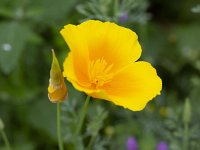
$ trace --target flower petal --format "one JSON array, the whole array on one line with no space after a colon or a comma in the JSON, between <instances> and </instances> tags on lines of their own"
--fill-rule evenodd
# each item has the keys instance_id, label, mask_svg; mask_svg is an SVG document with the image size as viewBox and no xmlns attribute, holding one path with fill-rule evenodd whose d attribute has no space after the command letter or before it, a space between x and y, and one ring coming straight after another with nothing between
<instances>
[{"instance_id":1,"label":"flower petal","mask_svg":"<svg viewBox=\"0 0 200 150\"><path fill-rule=\"evenodd\" d=\"M157 95L159 95L162 87L162 83L161 79L157 76L156 70L148 63L146 62L140 61L132 64L116 75L111 82L104 86L104 88L106 92L109 97L108 100L111 101L117 105L122 106L131 110L136 111L142 110L145 106L148 101L149 101ZM100 98L102 97L97 97Z\"/></svg>"},{"instance_id":2,"label":"flower petal","mask_svg":"<svg viewBox=\"0 0 200 150\"><path fill-rule=\"evenodd\" d=\"M87 72L89 60L89 56L87 43L84 37L85 37L83 32L80 31L77 26L72 25L68 24L70 25L66 25L61 31L61 33L63 37L69 46L70 50L70 54L67 55L69 56L65 59L64 66L64 74L67 78L70 73L70 77L77 78L75 79L81 83L86 82L88 82L88 72Z\"/></svg>"},{"instance_id":3,"label":"flower petal","mask_svg":"<svg viewBox=\"0 0 200 150\"><path fill-rule=\"evenodd\" d=\"M138 38L135 32L131 31L132 30L117 25L113 23L107 22L103 22L92 20L83 23L78 26L83 30L81 31L86 33L85 34L88 46L90 60L96 60L100 58L101 58L105 59L108 64L114 64L113 69L116 70L127 65L128 64L137 60L140 56L142 51L140 45L138 41Z\"/></svg>"},{"instance_id":4,"label":"flower petal","mask_svg":"<svg viewBox=\"0 0 200 150\"><path fill-rule=\"evenodd\" d=\"M83 75L78 74L80 73L76 73L80 70L75 71L76 68L74 64L74 61L77 61L73 59L72 52L69 52L68 55L65 60L63 64L64 69L63 76L68 78L66 79L71 82L75 88L79 90L80 91L88 93L94 92L94 90L90 88L90 84L87 78L87 76Z\"/></svg>"},{"instance_id":5,"label":"flower petal","mask_svg":"<svg viewBox=\"0 0 200 150\"><path fill-rule=\"evenodd\" d=\"M69 46L71 55L69 54L64 63L64 76L68 78L72 83L72 80L82 87L89 88L89 81L88 68L91 61L103 58L108 65L112 65L112 72L118 72L120 69L136 60L140 57L141 53L141 48L139 43L137 39L137 35L132 31L126 28L117 25L113 23L107 22L104 23L99 21L90 20L76 26L70 24L65 26L60 32Z\"/></svg>"}]
</instances>

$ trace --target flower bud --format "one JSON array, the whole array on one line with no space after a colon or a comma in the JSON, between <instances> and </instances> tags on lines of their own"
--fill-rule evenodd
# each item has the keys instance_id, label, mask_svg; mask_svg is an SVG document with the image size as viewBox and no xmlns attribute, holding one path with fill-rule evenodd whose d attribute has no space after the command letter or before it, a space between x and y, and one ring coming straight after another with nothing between
<instances>
[{"instance_id":1,"label":"flower bud","mask_svg":"<svg viewBox=\"0 0 200 150\"><path fill-rule=\"evenodd\" d=\"M191 106L189 100L190 99L186 99L184 106L183 115L183 122L188 124L190 122L191 118Z\"/></svg>"},{"instance_id":2,"label":"flower bud","mask_svg":"<svg viewBox=\"0 0 200 150\"><path fill-rule=\"evenodd\" d=\"M67 90L64 80L64 78L61 71L58 61L55 55L54 50L52 50L53 59L51 68L50 73L50 77L48 89L48 96L50 101L56 103L56 102L60 102L64 101L65 98L67 94Z\"/></svg>"}]
</instances>

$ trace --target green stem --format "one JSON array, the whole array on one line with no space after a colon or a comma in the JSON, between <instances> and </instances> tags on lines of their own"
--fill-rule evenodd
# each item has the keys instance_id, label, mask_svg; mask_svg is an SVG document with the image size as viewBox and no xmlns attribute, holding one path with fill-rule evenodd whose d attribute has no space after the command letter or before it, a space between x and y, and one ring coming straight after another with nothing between
<instances>
[{"instance_id":1,"label":"green stem","mask_svg":"<svg viewBox=\"0 0 200 150\"><path fill-rule=\"evenodd\" d=\"M118 21L118 15L119 1L118 0L114 0L114 19L117 24Z\"/></svg>"},{"instance_id":2,"label":"green stem","mask_svg":"<svg viewBox=\"0 0 200 150\"><path fill-rule=\"evenodd\" d=\"M11 147L8 139L5 132L3 131L1 131L2 137L7 149L7 150L11 150Z\"/></svg>"},{"instance_id":3,"label":"green stem","mask_svg":"<svg viewBox=\"0 0 200 150\"><path fill-rule=\"evenodd\" d=\"M58 103L57 104L57 134L58 142L59 150L64 150L63 145L62 137L61 122L61 107L60 109L61 106L60 105L62 104Z\"/></svg>"},{"instance_id":4,"label":"green stem","mask_svg":"<svg viewBox=\"0 0 200 150\"><path fill-rule=\"evenodd\" d=\"M189 146L188 141L189 143L189 137L188 132L189 134L189 128L187 123L185 123L184 126L184 132L183 145L183 150L189 150Z\"/></svg>"},{"instance_id":5,"label":"green stem","mask_svg":"<svg viewBox=\"0 0 200 150\"><path fill-rule=\"evenodd\" d=\"M91 148L92 146L95 141L97 134L96 134L92 136L86 149L87 150L91 150Z\"/></svg>"},{"instance_id":6,"label":"green stem","mask_svg":"<svg viewBox=\"0 0 200 150\"><path fill-rule=\"evenodd\" d=\"M75 137L76 135L77 137L80 132L85 118L87 108L90 100L90 96L87 96L85 103L83 107L80 115L80 119L75 133Z\"/></svg>"}]
</instances>

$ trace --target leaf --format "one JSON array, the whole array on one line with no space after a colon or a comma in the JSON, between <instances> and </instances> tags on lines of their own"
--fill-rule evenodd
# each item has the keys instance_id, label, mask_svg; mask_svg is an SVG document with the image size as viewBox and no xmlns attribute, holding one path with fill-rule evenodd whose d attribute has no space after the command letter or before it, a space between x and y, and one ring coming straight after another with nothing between
<instances>
[{"instance_id":1,"label":"leaf","mask_svg":"<svg viewBox=\"0 0 200 150\"><path fill-rule=\"evenodd\" d=\"M75 6L76 0L55 0L57 1L53 0L34 0L36 1L31 1L29 5L28 16L29 17L36 21L36 22L40 23L42 22L52 26L53 23L55 25L58 21L63 20L66 18L66 21L70 19L66 17L70 13L71 9ZM35 14L39 14L40 15L35 15Z\"/></svg>"},{"instance_id":2,"label":"leaf","mask_svg":"<svg viewBox=\"0 0 200 150\"><path fill-rule=\"evenodd\" d=\"M22 24L20 24L16 22L4 22L0 24L0 68L5 74L9 74L16 66L18 62L20 56L24 49L24 47L31 33L31 30L27 27Z\"/></svg>"},{"instance_id":3,"label":"leaf","mask_svg":"<svg viewBox=\"0 0 200 150\"><path fill-rule=\"evenodd\" d=\"M41 134L44 133L49 137L54 140L56 140L56 104L51 104L47 98L45 99L37 99L29 108L29 110L27 110L27 114L24 116L24 120L26 120L31 126L40 131L41 131Z\"/></svg>"},{"instance_id":4,"label":"leaf","mask_svg":"<svg viewBox=\"0 0 200 150\"><path fill-rule=\"evenodd\" d=\"M90 120L89 124L87 126L87 133L88 135L92 135L94 136L98 134L99 130L103 127L103 123L106 118L107 118L108 114L108 112L103 108L99 106L98 106L94 112L93 110L92 116L89 117L91 117Z\"/></svg>"},{"instance_id":5,"label":"leaf","mask_svg":"<svg viewBox=\"0 0 200 150\"><path fill-rule=\"evenodd\" d=\"M140 142L140 146L141 150L154 150L156 146L154 145L156 145L155 136L152 134L145 134L147 135L143 135L143 137Z\"/></svg>"},{"instance_id":6,"label":"leaf","mask_svg":"<svg viewBox=\"0 0 200 150\"><path fill-rule=\"evenodd\" d=\"M199 38L198 39L197 35L200 35L199 25L197 24L191 24L186 26L180 25L176 26L172 31L173 35L174 34L178 44L180 51L185 58L191 60L197 60L200 53L200 49Z\"/></svg>"}]
</instances>

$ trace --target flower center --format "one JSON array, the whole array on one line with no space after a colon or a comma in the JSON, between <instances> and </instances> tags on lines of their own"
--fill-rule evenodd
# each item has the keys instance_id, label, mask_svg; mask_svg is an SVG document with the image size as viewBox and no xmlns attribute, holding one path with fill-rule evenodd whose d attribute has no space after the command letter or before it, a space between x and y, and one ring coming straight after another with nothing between
<instances>
[{"instance_id":1,"label":"flower center","mask_svg":"<svg viewBox=\"0 0 200 150\"><path fill-rule=\"evenodd\" d=\"M89 78L92 86L96 88L97 87L103 86L106 83L111 81L113 74L112 76L112 72L111 74L110 71L113 66L114 65L108 65L106 61L102 58L100 59L98 59L94 61L91 61L89 65Z\"/></svg>"}]
</instances>

